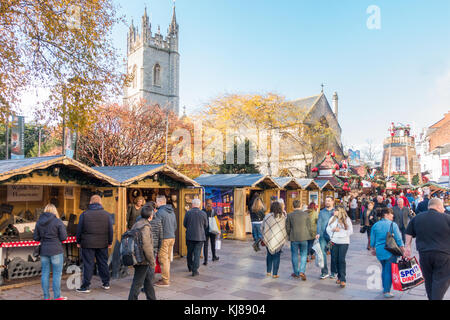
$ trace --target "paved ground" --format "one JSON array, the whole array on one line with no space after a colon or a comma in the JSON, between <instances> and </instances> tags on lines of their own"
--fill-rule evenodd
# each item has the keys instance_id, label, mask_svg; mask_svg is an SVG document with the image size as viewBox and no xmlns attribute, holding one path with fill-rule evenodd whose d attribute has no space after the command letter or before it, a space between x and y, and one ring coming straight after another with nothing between
<instances>
[{"instance_id":1,"label":"paved ground","mask_svg":"<svg viewBox=\"0 0 450 320\"><path fill-rule=\"evenodd\" d=\"M328 279L322 280L318 279L320 271L312 262L308 263L306 274L308 279L304 282L290 277L292 270L289 248L287 244L283 250L279 274L281 278L275 279L265 276L265 250L255 253L251 246L251 241L243 241L223 240L222 248L219 252L220 260L214 263L210 262L206 267L201 265L199 277L192 277L187 271L185 258L175 259L172 265L172 283L170 287L164 288L156 288L157 298L163 300L243 300L248 299L325 300L348 300L361 299L365 300L384 299L381 293L381 289L368 289L367 282L369 277L373 275L373 271L367 272L369 267L379 270L380 264L366 249L366 234L359 234L359 226L355 226L356 233L352 236L347 258L347 287L342 289L337 286L334 280ZM94 276L91 294L83 294L68 289L64 280L62 286L62 294L73 300L122 300L127 299L132 278L131 274L128 278L117 280L112 280L110 290L106 291L101 288L99 279ZM7 300L30 300L42 299L40 284L27 287L0 292L0 299ZM395 295L394 300L426 300L424 284L407 292L392 291ZM450 300L450 289L445 296L446 300ZM144 293L139 297L144 300Z\"/></svg>"}]
</instances>

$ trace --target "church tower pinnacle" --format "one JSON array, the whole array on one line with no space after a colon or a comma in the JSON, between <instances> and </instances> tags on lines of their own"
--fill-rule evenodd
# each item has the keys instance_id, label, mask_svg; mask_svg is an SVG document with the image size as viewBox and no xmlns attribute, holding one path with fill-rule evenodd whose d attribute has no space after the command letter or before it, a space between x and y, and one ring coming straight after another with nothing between
<instances>
[{"instance_id":1,"label":"church tower pinnacle","mask_svg":"<svg viewBox=\"0 0 450 320\"><path fill-rule=\"evenodd\" d=\"M128 86L124 88L124 104L132 105L142 99L151 105L156 104L165 109L169 109L173 111L178 115L179 111L179 65L178 38L179 27L176 20L175 6L174 4L172 20L168 29L168 33L164 36L161 32L159 24L156 31L153 35L151 29L151 25L146 6L142 17L141 28L135 27L133 20L129 29L127 40L128 44L127 57L127 73L134 79Z\"/></svg>"}]
</instances>

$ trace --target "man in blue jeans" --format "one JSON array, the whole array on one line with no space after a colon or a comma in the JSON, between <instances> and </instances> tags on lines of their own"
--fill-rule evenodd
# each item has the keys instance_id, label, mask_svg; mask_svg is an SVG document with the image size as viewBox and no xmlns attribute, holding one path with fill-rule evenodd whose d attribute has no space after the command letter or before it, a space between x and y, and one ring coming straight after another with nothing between
<instances>
[{"instance_id":1,"label":"man in blue jeans","mask_svg":"<svg viewBox=\"0 0 450 320\"><path fill-rule=\"evenodd\" d=\"M308 247L308 240L314 239L314 232L309 214L310 213L300 210L301 203L298 199L293 202L294 211L287 216L286 223L286 230L288 237L291 242L291 256L294 274L290 275L294 278L300 278L304 281L307 279L305 274L307 261ZM300 249L300 269L298 263L298 255Z\"/></svg>"},{"instance_id":2,"label":"man in blue jeans","mask_svg":"<svg viewBox=\"0 0 450 320\"><path fill-rule=\"evenodd\" d=\"M317 224L317 232L316 237L319 241L323 256L324 266L321 270L321 274L320 279L325 279L329 277L327 263L327 253L326 255L329 239L326 235L325 237L326 232L326 228L330 219L334 213L334 200L331 196L327 196L325 200L325 208L320 211L319 214ZM337 271L335 270L331 270L331 278L335 278Z\"/></svg>"}]
</instances>

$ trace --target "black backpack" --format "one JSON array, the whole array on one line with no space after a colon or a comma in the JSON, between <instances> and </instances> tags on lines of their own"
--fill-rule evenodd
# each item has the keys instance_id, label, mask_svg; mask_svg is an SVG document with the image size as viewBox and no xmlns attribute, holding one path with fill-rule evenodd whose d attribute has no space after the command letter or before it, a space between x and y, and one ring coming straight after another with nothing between
<instances>
[{"instance_id":1,"label":"black backpack","mask_svg":"<svg viewBox=\"0 0 450 320\"><path fill-rule=\"evenodd\" d=\"M132 266L143 263L145 259L143 248L142 233L141 231L143 227L139 228L132 229L124 233L121 240L120 247L120 253L121 263L125 266Z\"/></svg>"}]
</instances>

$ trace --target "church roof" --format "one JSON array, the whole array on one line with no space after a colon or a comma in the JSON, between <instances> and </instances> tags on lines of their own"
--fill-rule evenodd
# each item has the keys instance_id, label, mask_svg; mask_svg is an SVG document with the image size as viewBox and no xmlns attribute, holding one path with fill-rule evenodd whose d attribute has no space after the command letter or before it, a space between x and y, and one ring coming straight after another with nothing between
<instances>
[{"instance_id":1,"label":"church roof","mask_svg":"<svg viewBox=\"0 0 450 320\"><path fill-rule=\"evenodd\" d=\"M319 98L323 95L322 93L320 94L309 97L298 99L291 102L291 103L300 108L305 109L308 113L319 100Z\"/></svg>"}]
</instances>

